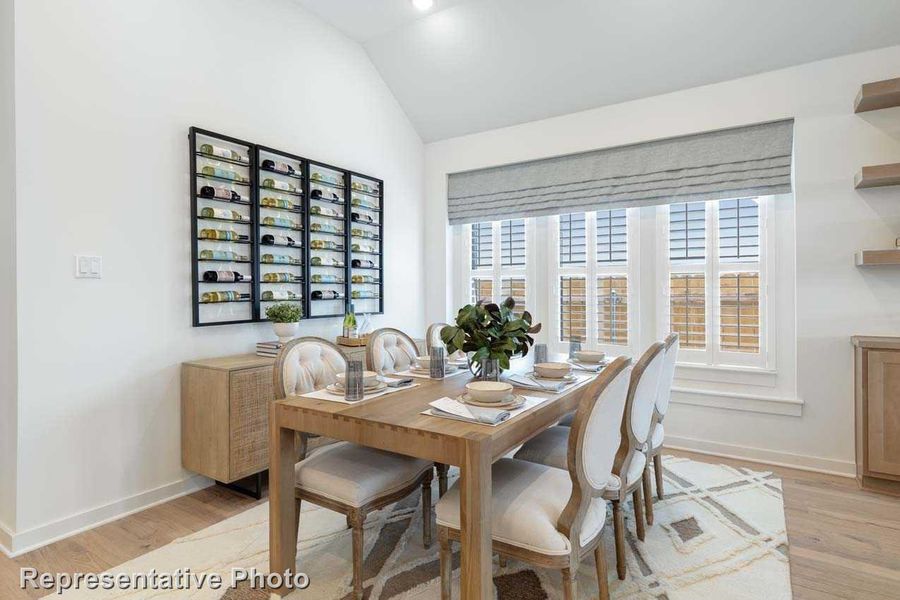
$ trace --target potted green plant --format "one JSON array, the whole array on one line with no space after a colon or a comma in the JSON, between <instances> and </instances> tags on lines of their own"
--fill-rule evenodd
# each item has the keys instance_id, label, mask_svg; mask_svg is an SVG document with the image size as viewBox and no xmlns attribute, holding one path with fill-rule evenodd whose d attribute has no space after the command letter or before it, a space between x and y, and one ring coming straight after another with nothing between
<instances>
[{"instance_id":1,"label":"potted green plant","mask_svg":"<svg viewBox=\"0 0 900 600\"><path fill-rule=\"evenodd\" d=\"M291 303L278 303L266 308L266 317L272 322L274 331L279 340L282 344L286 343L297 335L299 321L302 316L302 310L301 306Z\"/></svg>"},{"instance_id":2,"label":"potted green plant","mask_svg":"<svg viewBox=\"0 0 900 600\"><path fill-rule=\"evenodd\" d=\"M445 326L441 331L441 338L450 354L460 350L466 353L469 358L470 365L474 366L477 374L481 360L489 358L498 360L501 369L509 369L512 356L525 356L530 346L534 344L533 334L540 332L541 324L532 325L532 315L526 310L519 316L514 313L515 301L510 297L500 304L479 302L474 305L467 305L459 310L456 319L456 325Z\"/></svg>"}]
</instances>

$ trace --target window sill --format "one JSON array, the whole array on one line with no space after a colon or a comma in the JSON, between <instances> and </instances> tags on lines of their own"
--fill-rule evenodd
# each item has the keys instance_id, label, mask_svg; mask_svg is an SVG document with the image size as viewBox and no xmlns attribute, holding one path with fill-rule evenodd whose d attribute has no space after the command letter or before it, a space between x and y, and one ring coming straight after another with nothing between
<instances>
[{"instance_id":1,"label":"window sill","mask_svg":"<svg viewBox=\"0 0 900 600\"><path fill-rule=\"evenodd\" d=\"M731 410L798 417L802 415L804 402L798 398L784 398L726 392L710 390L672 387L672 403L708 407Z\"/></svg>"},{"instance_id":2,"label":"window sill","mask_svg":"<svg viewBox=\"0 0 900 600\"><path fill-rule=\"evenodd\" d=\"M676 380L744 385L772 388L777 386L777 371L769 369L755 367L710 365L695 363L676 363Z\"/></svg>"}]
</instances>

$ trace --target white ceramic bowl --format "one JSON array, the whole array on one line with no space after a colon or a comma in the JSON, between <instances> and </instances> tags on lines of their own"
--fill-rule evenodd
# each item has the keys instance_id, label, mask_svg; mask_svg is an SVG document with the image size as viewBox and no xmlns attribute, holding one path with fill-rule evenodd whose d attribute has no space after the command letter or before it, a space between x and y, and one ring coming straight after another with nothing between
<instances>
[{"instance_id":1,"label":"white ceramic bowl","mask_svg":"<svg viewBox=\"0 0 900 600\"><path fill-rule=\"evenodd\" d=\"M534 365L535 373L540 377L558 379L563 378L571 372L571 367L568 363L552 362L548 362L546 363L538 363Z\"/></svg>"},{"instance_id":2,"label":"white ceramic bowl","mask_svg":"<svg viewBox=\"0 0 900 600\"><path fill-rule=\"evenodd\" d=\"M575 352L575 358L580 362L591 364L598 364L603 361L605 357L605 353L597 351L586 350L583 350Z\"/></svg>"},{"instance_id":3,"label":"white ceramic bowl","mask_svg":"<svg viewBox=\"0 0 900 600\"><path fill-rule=\"evenodd\" d=\"M513 385L503 382L481 381L476 381L466 384L466 390L472 400L479 402L499 402L505 399L512 393Z\"/></svg>"},{"instance_id":4,"label":"white ceramic bowl","mask_svg":"<svg viewBox=\"0 0 900 600\"><path fill-rule=\"evenodd\" d=\"M377 385L377 373L372 371L363 371L363 381L364 387L371 387ZM344 385L346 380L346 373L339 373L335 375L339 384Z\"/></svg>"},{"instance_id":5,"label":"white ceramic bowl","mask_svg":"<svg viewBox=\"0 0 900 600\"><path fill-rule=\"evenodd\" d=\"M426 355L424 356L416 356L415 359L416 365L421 369L430 369L430 360L431 362L430 356Z\"/></svg>"}]
</instances>

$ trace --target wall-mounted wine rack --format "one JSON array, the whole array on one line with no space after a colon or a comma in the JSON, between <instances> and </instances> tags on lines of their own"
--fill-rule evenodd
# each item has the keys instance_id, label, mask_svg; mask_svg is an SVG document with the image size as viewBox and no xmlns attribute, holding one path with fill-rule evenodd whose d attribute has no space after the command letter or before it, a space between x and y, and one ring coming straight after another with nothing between
<instances>
[{"instance_id":1,"label":"wall-mounted wine rack","mask_svg":"<svg viewBox=\"0 0 900 600\"><path fill-rule=\"evenodd\" d=\"M357 313L380 314L384 312L383 241L383 180L192 126L190 134L193 323L195 327L265 321L265 308L276 302L296 302L302 306L304 319L342 317L351 301Z\"/></svg>"}]
</instances>

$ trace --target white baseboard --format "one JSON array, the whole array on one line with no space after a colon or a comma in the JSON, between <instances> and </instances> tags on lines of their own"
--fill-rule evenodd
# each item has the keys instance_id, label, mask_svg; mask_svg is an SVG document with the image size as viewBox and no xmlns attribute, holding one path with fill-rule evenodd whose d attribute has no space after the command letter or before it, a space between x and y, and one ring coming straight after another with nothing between
<instances>
[{"instance_id":1,"label":"white baseboard","mask_svg":"<svg viewBox=\"0 0 900 600\"><path fill-rule=\"evenodd\" d=\"M668 448L727 458L740 459L756 462L814 472L845 477L856 477L856 464L851 461L842 461L797 454L709 441L690 438L666 435L664 446Z\"/></svg>"},{"instance_id":2,"label":"white baseboard","mask_svg":"<svg viewBox=\"0 0 900 600\"><path fill-rule=\"evenodd\" d=\"M9 534L11 539L5 549L10 557L14 557L46 545L171 500L194 492L214 484L210 479L198 474L185 479L174 482L98 507L59 520L22 531L11 532L0 530L0 542L4 542L3 533Z\"/></svg>"},{"instance_id":3,"label":"white baseboard","mask_svg":"<svg viewBox=\"0 0 900 600\"><path fill-rule=\"evenodd\" d=\"M12 557L12 544L13 536L12 532L4 523L0 522L0 551L8 557Z\"/></svg>"}]
</instances>

